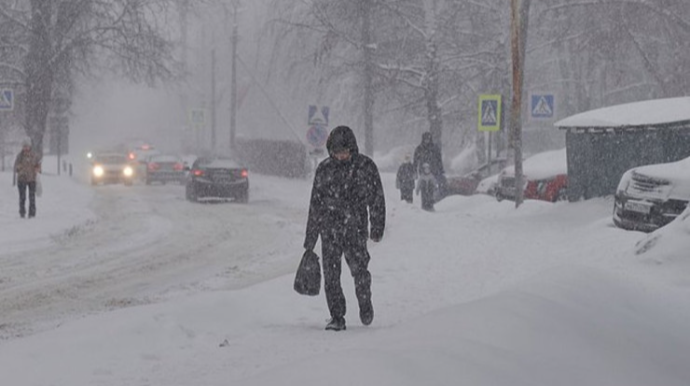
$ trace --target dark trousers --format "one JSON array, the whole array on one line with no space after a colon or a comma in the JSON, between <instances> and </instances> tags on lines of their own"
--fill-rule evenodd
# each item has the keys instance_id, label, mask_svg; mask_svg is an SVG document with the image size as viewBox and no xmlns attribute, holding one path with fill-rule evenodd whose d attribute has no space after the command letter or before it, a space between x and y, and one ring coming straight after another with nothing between
<instances>
[{"instance_id":1,"label":"dark trousers","mask_svg":"<svg viewBox=\"0 0 690 386\"><path fill-rule=\"evenodd\" d=\"M420 184L421 184L420 188L421 192L421 205L422 209L430 211L434 209L434 205L435 201L434 197L435 187L433 183L428 181L421 181Z\"/></svg>"},{"instance_id":2,"label":"dark trousers","mask_svg":"<svg viewBox=\"0 0 690 386\"><path fill-rule=\"evenodd\" d=\"M34 217L36 214L36 205L35 201L36 185L35 181L26 182L28 181L18 181L17 184L19 192L19 210L20 216L24 217L26 214L25 204L26 204L27 189L28 187L29 205L29 217Z\"/></svg>"},{"instance_id":3,"label":"dark trousers","mask_svg":"<svg viewBox=\"0 0 690 386\"><path fill-rule=\"evenodd\" d=\"M354 279L356 296L360 307L369 303L371 298L371 275L367 268L370 258L366 245L367 237L356 233L349 235L336 231L326 231L321 233L322 245L324 284L327 302L331 317L343 317L346 312L346 302L340 281L343 254Z\"/></svg>"},{"instance_id":4,"label":"dark trousers","mask_svg":"<svg viewBox=\"0 0 690 386\"><path fill-rule=\"evenodd\" d=\"M401 200L403 200L409 203L413 203L413 196L414 186L410 187L404 187L400 189L401 195Z\"/></svg>"}]
</instances>

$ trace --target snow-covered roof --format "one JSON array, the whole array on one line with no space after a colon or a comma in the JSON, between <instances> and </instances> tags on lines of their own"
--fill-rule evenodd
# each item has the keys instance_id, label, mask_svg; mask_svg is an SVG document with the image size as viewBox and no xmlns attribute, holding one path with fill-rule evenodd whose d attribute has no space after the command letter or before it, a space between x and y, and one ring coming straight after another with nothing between
<instances>
[{"instance_id":1,"label":"snow-covered roof","mask_svg":"<svg viewBox=\"0 0 690 386\"><path fill-rule=\"evenodd\" d=\"M589 128L605 128L628 127L655 125L690 121L690 97L671 98L651 100L618 105L589 111L571 116L555 123L555 127L566 128L572 127Z\"/></svg>"}]
</instances>

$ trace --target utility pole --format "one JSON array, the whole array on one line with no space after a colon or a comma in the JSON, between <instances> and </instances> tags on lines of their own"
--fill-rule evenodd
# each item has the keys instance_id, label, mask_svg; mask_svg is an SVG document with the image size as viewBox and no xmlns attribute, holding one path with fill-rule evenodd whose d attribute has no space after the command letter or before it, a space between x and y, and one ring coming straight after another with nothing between
<instances>
[{"instance_id":1,"label":"utility pole","mask_svg":"<svg viewBox=\"0 0 690 386\"><path fill-rule=\"evenodd\" d=\"M237 15L238 11L238 6L233 6L233 18L231 44L232 45L231 70L231 77L230 126L229 145L231 154L234 154L235 149L236 127L237 101L237 55L238 33Z\"/></svg>"},{"instance_id":2,"label":"utility pole","mask_svg":"<svg viewBox=\"0 0 690 386\"><path fill-rule=\"evenodd\" d=\"M374 102L373 79L372 75L373 69L373 41L371 19L371 13L372 7L371 0L361 0L362 27L361 34L361 41L363 53L363 80L364 94L363 103L365 143L364 152L366 155L373 156L374 148L374 137L373 120Z\"/></svg>"},{"instance_id":3,"label":"utility pole","mask_svg":"<svg viewBox=\"0 0 690 386\"><path fill-rule=\"evenodd\" d=\"M188 80L189 71L188 58L188 0L182 0L179 4L180 28L181 35L180 37L182 70L185 81ZM189 145L184 143L191 137L187 133L191 130L196 131L196 128L191 125L190 112L188 101L188 96L189 86L180 91L180 99L182 114L181 120L184 133L182 136L183 140L181 141L182 148L186 151ZM188 85L187 82L182 83Z\"/></svg>"},{"instance_id":4,"label":"utility pole","mask_svg":"<svg viewBox=\"0 0 690 386\"><path fill-rule=\"evenodd\" d=\"M512 89L510 129L511 137L511 145L514 152L515 181L516 193L515 205L517 209L522 203L524 198L523 179L524 181L522 159L522 138L521 115L523 85L524 63L528 15L529 10L530 0L523 0L522 7L520 7L520 0L511 0L511 43L512 65Z\"/></svg>"},{"instance_id":5,"label":"utility pole","mask_svg":"<svg viewBox=\"0 0 690 386\"><path fill-rule=\"evenodd\" d=\"M216 154L216 109L217 105L216 84L216 51L214 47L211 51L211 103L210 110L211 118L210 116L211 124L211 142L210 146L212 153Z\"/></svg>"}]
</instances>

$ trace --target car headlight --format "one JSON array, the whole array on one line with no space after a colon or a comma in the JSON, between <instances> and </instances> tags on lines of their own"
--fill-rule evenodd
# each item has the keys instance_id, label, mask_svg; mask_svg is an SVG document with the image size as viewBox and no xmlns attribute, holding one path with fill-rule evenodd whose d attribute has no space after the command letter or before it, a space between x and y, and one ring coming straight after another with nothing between
<instances>
[{"instance_id":1,"label":"car headlight","mask_svg":"<svg viewBox=\"0 0 690 386\"><path fill-rule=\"evenodd\" d=\"M94 176L99 177L103 176L104 172L104 169L99 165L95 166L94 165L93 172Z\"/></svg>"},{"instance_id":2,"label":"car headlight","mask_svg":"<svg viewBox=\"0 0 690 386\"><path fill-rule=\"evenodd\" d=\"M129 177L131 177L132 176L134 172L132 168L129 166L128 166L124 168L123 171L124 176Z\"/></svg>"}]
</instances>

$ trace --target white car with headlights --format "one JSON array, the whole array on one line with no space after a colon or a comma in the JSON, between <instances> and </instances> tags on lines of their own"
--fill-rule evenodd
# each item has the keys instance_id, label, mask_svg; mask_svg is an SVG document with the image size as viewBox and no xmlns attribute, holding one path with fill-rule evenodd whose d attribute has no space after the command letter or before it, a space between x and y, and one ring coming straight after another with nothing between
<instances>
[{"instance_id":1,"label":"white car with headlights","mask_svg":"<svg viewBox=\"0 0 690 386\"><path fill-rule=\"evenodd\" d=\"M616 226L626 229L650 232L671 222L684 211L690 200L690 157L674 162L636 167L625 172L620 181L616 192L613 213L613 220Z\"/></svg>"},{"instance_id":2,"label":"white car with headlights","mask_svg":"<svg viewBox=\"0 0 690 386\"><path fill-rule=\"evenodd\" d=\"M114 183L123 183L128 186L132 185L135 177L135 166L129 160L125 154L115 153L100 153L93 156L91 168L91 185Z\"/></svg>"}]
</instances>

